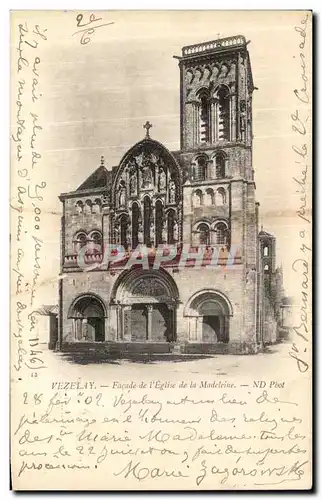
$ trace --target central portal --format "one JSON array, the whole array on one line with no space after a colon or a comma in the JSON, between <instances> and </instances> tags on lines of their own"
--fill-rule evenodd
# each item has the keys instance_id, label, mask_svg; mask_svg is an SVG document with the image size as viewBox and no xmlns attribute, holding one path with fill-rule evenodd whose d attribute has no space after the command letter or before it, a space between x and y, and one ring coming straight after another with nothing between
<instances>
[{"instance_id":1,"label":"central portal","mask_svg":"<svg viewBox=\"0 0 322 500\"><path fill-rule=\"evenodd\" d=\"M151 271L145 271L133 269L120 276L115 285L113 292L114 296L112 300L117 312L117 340L136 342L172 342L176 341L176 306L178 299L178 293L176 285L171 276L165 270Z\"/></svg>"},{"instance_id":2,"label":"central portal","mask_svg":"<svg viewBox=\"0 0 322 500\"><path fill-rule=\"evenodd\" d=\"M163 342L165 341L170 342L175 340L174 335L172 312L173 311L163 304L134 304L131 308L131 341L141 341L139 342L148 341Z\"/></svg>"}]
</instances>

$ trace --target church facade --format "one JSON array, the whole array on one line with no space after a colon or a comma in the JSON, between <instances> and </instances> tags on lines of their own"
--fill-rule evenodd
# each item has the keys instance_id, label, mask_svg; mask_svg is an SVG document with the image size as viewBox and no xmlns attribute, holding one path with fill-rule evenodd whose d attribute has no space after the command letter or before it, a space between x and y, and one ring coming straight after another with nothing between
<instances>
[{"instance_id":1,"label":"church facade","mask_svg":"<svg viewBox=\"0 0 322 500\"><path fill-rule=\"evenodd\" d=\"M51 339L58 350L73 345L110 345L143 351L192 353L205 352L257 353L265 343L276 341L280 319L280 307L283 299L282 272L275 264L275 237L258 228L259 206L255 197L254 165L252 159L252 100L254 85L246 39L242 35L185 47L178 58L180 75L180 151L170 151L153 137L150 122L145 123L145 136L126 153L118 165L108 171L102 157L100 166L76 190L59 196L63 207L61 230L61 272L57 339Z\"/></svg>"}]
</instances>

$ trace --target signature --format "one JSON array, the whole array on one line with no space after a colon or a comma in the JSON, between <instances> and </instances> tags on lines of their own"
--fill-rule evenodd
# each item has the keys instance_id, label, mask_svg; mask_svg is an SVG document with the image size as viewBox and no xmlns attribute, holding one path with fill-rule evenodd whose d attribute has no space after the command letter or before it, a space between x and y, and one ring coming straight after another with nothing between
<instances>
[{"instance_id":1,"label":"signature","mask_svg":"<svg viewBox=\"0 0 322 500\"><path fill-rule=\"evenodd\" d=\"M189 477L189 475L185 474L179 469L170 469L155 467L153 468L141 466L140 462L133 464L132 459L128 464L119 471L112 473L116 476L122 475L125 479L132 475L136 480L141 481L149 478L153 479L163 477L169 477L178 478Z\"/></svg>"}]
</instances>

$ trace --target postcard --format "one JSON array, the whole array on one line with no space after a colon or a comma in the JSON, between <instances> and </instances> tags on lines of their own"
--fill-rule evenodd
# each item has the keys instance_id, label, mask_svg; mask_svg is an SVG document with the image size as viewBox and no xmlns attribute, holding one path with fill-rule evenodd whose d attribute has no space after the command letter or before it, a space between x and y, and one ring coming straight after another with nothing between
<instances>
[{"instance_id":1,"label":"postcard","mask_svg":"<svg viewBox=\"0 0 322 500\"><path fill-rule=\"evenodd\" d=\"M10 151L11 155L11 355L11 474L13 490L178 491L311 490L312 481L312 11L236 11L11 11Z\"/></svg>"}]
</instances>

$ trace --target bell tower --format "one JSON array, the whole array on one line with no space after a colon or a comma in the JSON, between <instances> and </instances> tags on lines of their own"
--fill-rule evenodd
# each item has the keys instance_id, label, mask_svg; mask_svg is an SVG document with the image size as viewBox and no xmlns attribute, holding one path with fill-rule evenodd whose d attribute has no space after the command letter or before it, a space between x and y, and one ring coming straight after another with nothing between
<instances>
[{"instance_id":1,"label":"bell tower","mask_svg":"<svg viewBox=\"0 0 322 500\"><path fill-rule=\"evenodd\" d=\"M205 243L209 245L216 244L230 246L232 242L238 246L243 263L254 267L256 259L256 220L254 170L252 164L252 96L254 87L247 41L244 36L238 35L183 47L182 55L178 57L180 72L180 162L185 172L186 181L184 187L184 234L191 234L190 242L194 245Z\"/></svg>"},{"instance_id":2,"label":"bell tower","mask_svg":"<svg viewBox=\"0 0 322 500\"><path fill-rule=\"evenodd\" d=\"M254 89L250 61L245 37L241 35L184 47L179 61L181 81L181 150L189 150L193 148L226 145L241 144L245 146L251 146L252 140L252 93Z\"/></svg>"}]
</instances>

